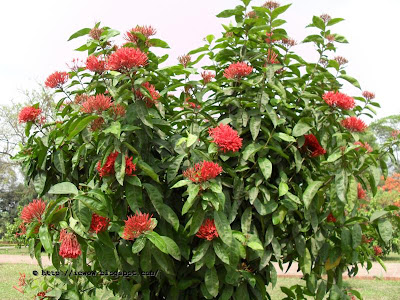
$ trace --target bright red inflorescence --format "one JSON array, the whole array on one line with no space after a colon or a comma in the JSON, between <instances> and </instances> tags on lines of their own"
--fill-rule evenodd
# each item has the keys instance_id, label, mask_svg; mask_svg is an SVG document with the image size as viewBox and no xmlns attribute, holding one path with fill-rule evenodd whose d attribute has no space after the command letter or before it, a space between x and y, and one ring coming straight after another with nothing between
<instances>
[{"instance_id":1,"label":"bright red inflorescence","mask_svg":"<svg viewBox=\"0 0 400 300\"><path fill-rule=\"evenodd\" d=\"M325 102L330 106L334 106L347 110L354 108L355 104L355 102L353 98L345 94L338 92L327 92L322 97Z\"/></svg>"},{"instance_id":2,"label":"bright red inflorescence","mask_svg":"<svg viewBox=\"0 0 400 300\"><path fill-rule=\"evenodd\" d=\"M64 72L55 72L49 76L46 80L45 82L45 86L51 88L61 88L63 84L64 84L68 81L69 77L68 73Z\"/></svg>"},{"instance_id":3,"label":"bright red inflorescence","mask_svg":"<svg viewBox=\"0 0 400 300\"><path fill-rule=\"evenodd\" d=\"M42 109L33 107L34 106L26 106L28 107L24 107L20 112L18 117L19 123L33 122L37 120L42 111Z\"/></svg>"},{"instance_id":4,"label":"bright red inflorescence","mask_svg":"<svg viewBox=\"0 0 400 300\"><path fill-rule=\"evenodd\" d=\"M358 141L353 144L355 145L357 145L361 146L356 148L357 152L360 148L363 148L369 153L373 151L373 149L367 142L363 143L363 142Z\"/></svg>"},{"instance_id":5,"label":"bright red inflorescence","mask_svg":"<svg viewBox=\"0 0 400 300\"><path fill-rule=\"evenodd\" d=\"M46 207L46 203L40 199L34 199L33 201L24 207L21 213L21 218L24 222L28 224L32 222L36 219L39 222L41 222L41 219Z\"/></svg>"},{"instance_id":6,"label":"bright red inflorescence","mask_svg":"<svg viewBox=\"0 0 400 300\"><path fill-rule=\"evenodd\" d=\"M363 243L368 244L374 240L373 238L367 238L367 236L366 235L362 235L362 241Z\"/></svg>"},{"instance_id":7,"label":"bright red inflorescence","mask_svg":"<svg viewBox=\"0 0 400 300\"><path fill-rule=\"evenodd\" d=\"M149 83L150 82L145 82L142 86L147 89L149 93L151 96L151 98L148 97L142 94L140 90L136 90L135 93L136 97L145 101L147 107L150 107L155 104L160 97L160 95L157 90L156 92L155 86Z\"/></svg>"},{"instance_id":8,"label":"bright red inflorescence","mask_svg":"<svg viewBox=\"0 0 400 300\"><path fill-rule=\"evenodd\" d=\"M341 121L341 125L348 129L348 130L356 132L363 132L367 127L367 126L362 120L358 118L353 116L354 117L349 117Z\"/></svg>"},{"instance_id":9,"label":"bright red inflorescence","mask_svg":"<svg viewBox=\"0 0 400 300\"><path fill-rule=\"evenodd\" d=\"M215 128L209 128L209 136L214 139L210 142L216 143L223 152L231 151L235 152L239 150L242 146L242 138L239 137L238 132L229 126L221 123L220 125Z\"/></svg>"},{"instance_id":10,"label":"bright red inflorescence","mask_svg":"<svg viewBox=\"0 0 400 300\"><path fill-rule=\"evenodd\" d=\"M101 73L105 71L105 61L101 60L99 60L96 56L92 55L88 57L86 61L86 68L91 71L99 73Z\"/></svg>"},{"instance_id":11,"label":"bright red inflorescence","mask_svg":"<svg viewBox=\"0 0 400 300\"><path fill-rule=\"evenodd\" d=\"M250 74L253 70L253 68L245 63L243 62L237 62L239 63L234 63L229 66L229 67L225 69L224 73L224 77L225 77L228 79L239 79Z\"/></svg>"},{"instance_id":12,"label":"bright red inflorescence","mask_svg":"<svg viewBox=\"0 0 400 300\"><path fill-rule=\"evenodd\" d=\"M214 74L211 72L210 72L205 71L201 73L202 79L203 79L203 83L206 84L210 82L211 82L212 79L215 78L215 74Z\"/></svg>"},{"instance_id":13,"label":"bright red inflorescence","mask_svg":"<svg viewBox=\"0 0 400 300\"><path fill-rule=\"evenodd\" d=\"M137 238L142 234L146 232L151 231L154 229L155 225L151 218L153 216L152 215L136 212L135 215L128 217L128 219L124 221L125 225L123 234L123 238L126 240L132 240Z\"/></svg>"},{"instance_id":14,"label":"bright red inflorescence","mask_svg":"<svg viewBox=\"0 0 400 300\"><path fill-rule=\"evenodd\" d=\"M126 113L126 110L124 106L120 104L117 104L112 106L112 112L115 118L122 117L124 117Z\"/></svg>"},{"instance_id":15,"label":"bright red inflorescence","mask_svg":"<svg viewBox=\"0 0 400 300\"><path fill-rule=\"evenodd\" d=\"M381 255L383 251L381 247L379 246L373 246L373 249L376 256L380 256Z\"/></svg>"},{"instance_id":16,"label":"bright red inflorescence","mask_svg":"<svg viewBox=\"0 0 400 300\"><path fill-rule=\"evenodd\" d=\"M137 175L132 173L135 171L136 171L136 164L132 163L133 157L125 157L125 164L126 162L125 169L125 174L129 176L135 176Z\"/></svg>"},{"instance_id":17,"label":"bright red inflorescence","mask_svg":"<svg viewBox=\"0 0 400 300\"><path fill-rule=\"evenodd\" d=\"M108 59L107 65L107 69L112 70L123 72L131 70L133 68L143 67L143 66L147 65L148 56L139 49L133 48L118 48L117 51L111 54Z\"/></svg>"},{"instance_id":18,"label":"bright red inflorescence","mask_svg":"<svg viewBox=\"0 0 400 300\"><path fill-rule=\"evenodd\" d=\"M145 42L147 46L151 46L151 43L148 41L147 40L150 36L152 36L156 34L156 29L155 29L151 26L140 26L138 25L134 28L133 28L125 34L124 39L127 41L132 43L136 45L138 43L139 39L139 37L135 34L139 33L145 36L146 40L146 41Z\"/></svg>"},{"instance_id":19,"label":"bright red inflorescence","mask_svg":"<svg viewBox=\"0 0 400 300\"><path fill-rule=\"evenodd\" d=\"M367 91L364 91L362 94L364 98L369 99L367 100L371 100L375 98L375 94L371 92Z\"/></svg>"},{"instance_id":20,"label":"bright red inflorescence","mask_svg":"<svg viewBox=\"0 0 400 300\"><path fill-rule=\"evenodd\" d=\"M102 94L99 94L95 96L89 96L81 105L81 111L85 113L95 113L100 114L108 109L113 106L113 104L111 98Z\"/></svg>"},{"instance_id":21,"label":"bright red inflorescence","mask_svg":"<svg viewBox=\"0 0 400 300\"><path fill-rule=\"evenodd\" d=\"M334 217L332 213L330 213L327 217L327 222L331 222L335 223L337 221L335 217Z\"/></svg>"},{"instance_id":22,"label":"bright red inflorescence","mask_svg":"<svg viewBox=\"0 0 400 300\"><path fill-rule=\"evenodd\" d=\"M223 170L221 166L220 166L216 163L206 161L202 161L204 162L198 163L192 168L187 169L183 172L183 176L187 178L193 182L196 183L204 182L210 179L212 179L219 175Z\"/></svg>"},{"instance_id":23,"label":"bright red inflorescence","mask_svg":"<svg viewBox=\"0 0 400 300\"><path fill-rule=\"evenodd\" d=\"M363 189L361 184L359 183L358 182L357 191L358 199L365 199L366 197L366 191Z\"/></svg>"},{"instance_id":24,"label":"bright red inflorescence","mask_svg":"<svg viewBox=\"0 0 400 300\"><path fill-rule=\"evenodd\" d=\"M324 155L326 152L326 150L321 146L316 137L312 134L309 134L304 136L305 138L304 146L308 148L312 153L311 154L312 157L315 157L320 155Z\"/></svg>"},{"instance_id":25,"label":"bright red inflorescence","mask_svg":"<svg viewBox=\"0 0 400 300\"><path fill-rule=\"evenodd\" d=\"M42 292L44 291L40 292L35 296L39 297L39 300L44 300L46 297L46 292Z\"/></svg>"},{"instance_id":26,"label":"bright red inflorescence","mask_svg":"<svg viewBox=\"0 0 400 300\"><path fill-rule=\"evenodd\" d=\"M280 63L277 59L278 54L273 51L274 50L268 49L267 57L266 61L266 65L269 64L278 64Z\"/></svg>"},{"instance_id":27,"label":"bright red inflorescence","mask_svg":"<svg viewBox=\"0 0 400 300\"><path fill-rule=\"evenodd\" d=\"M215 225L214 220L208 219L206 219L201 226L198 231L196 235L198 237L203 239L207 239L209 241L213 240L214 238L218 238L219 236Z\"/></svg>"},{"instance_id":28,"label":"bright red inflorescence","mask_svg":"<svg viewBox=\"0 0 400 300\"><path fill-rule=\"evenodd\" d=\"M60 240L61 244L59 252L59 255L65 258L76 258L81 255L81 248L76 236L74 233L69 232L65 229L63 229L60 233Z\"/></svg>"},{"instance_id":29,"label":"bright red inflorescence","mask_svg":"<svg viewBox=\"0 0 400 300\"><path fill-rule=\"evenodd\" d=\"M102 167L101 165L101 161L98 162L97 166L97 170L99 173L100 177L103 177L115 174L115 170L114 167L117 156L118 158L119 152L115 151L108 156L106 161L104 165ZM132 172L136 171L136 166L137 165L132 162L133 157L125 157L125 164L126 162L125 170L125 174L129 176L137 176Z\"/></svg>"},{"instance_id":30,"label":"bright red inflorescence","mask_svg":"<svg viewBox=\"0 0 400 300\"><path fill-rule=\"evenodd\" d=\"M94 213L92 215L90 230L97 233L107 230L110 220L111 219L101 216L98 215Z\"/></svg>"}]
</instances>

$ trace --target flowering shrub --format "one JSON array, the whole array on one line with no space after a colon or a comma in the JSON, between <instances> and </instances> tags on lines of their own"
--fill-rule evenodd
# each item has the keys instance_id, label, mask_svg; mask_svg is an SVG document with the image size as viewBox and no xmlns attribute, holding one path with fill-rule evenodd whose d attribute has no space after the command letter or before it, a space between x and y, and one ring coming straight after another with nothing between
<instances>
[{"instance_id":1,"label":"flowering shrub","mask_svg":"<svg viewBox=\"0 0 400 300\"><path fill-rule=\"evenodd\" d=\"M339 92L345 80L359 88L359 83L345 72L343 59L331 59L338 43L347 43L346 39L333 31L332 26L343 19L326 16L314 16L310 25L316 32L306 37L303 43L313 43L319 54L318 62L307 62L293 51L295 43L280 26L286 22L279 17L290 7L270 0L261 6L249 6L250 0L242 0L242 4L220 13L219 18L234 17L237 23L225 26L226 33L217 40L212 34L206 37L206 44L179 58L179 65L162 68L158 65L168 58L151 52L154 47L169 47L164 41L151 37L157 32L150 26L137 26L125 34L126 45L113 45L110 39L120 33L110 28L85 28L72 35L70 39L88 35L88 39L78 50L105 62L105 70L100 72L94 59L90 58L88 68L80 67L69 72L70 82L66 83L66 76L53 76L48 85L59 93L57 122L42 125L52 129L43 133L35 127L27 127L28 143L15 158L21 161L28 181L33 181L40 197L48 194L57 197L47 201L38 232L30 228L26 232L31 252L39 261L42 245L54 264L47 270L104 272L101 276L85 277L70 272L68 277L46 277L35 292L47 297L64 298L94 298L100 290L123 299L213 299L263 299L267 297L266 285L276 286L277 279L276 266L297 261L306 284L281 288L289 300L308 296L322 299L328 294L332 299L347 298L349 293L361 297L356 291L348 291L342 287L342 272L348 269L351 276L356 275L360 263L369 268L372 257L381 262L377 251L365 241L372 237L388 244L392 237L392 226L383 213L367 217L359 213L361 188L375 194L381 174L387 176L386 157L398 140L393 138L381 148L371 152L360 149L367 126L360 117L369 114L368 109L379 105L369 95L349 97ZM116 271L156 272L156 276L116 277L109 273ZM206 55L213 62L199 70L194 65Z\"/></svg>"}]
</instances>

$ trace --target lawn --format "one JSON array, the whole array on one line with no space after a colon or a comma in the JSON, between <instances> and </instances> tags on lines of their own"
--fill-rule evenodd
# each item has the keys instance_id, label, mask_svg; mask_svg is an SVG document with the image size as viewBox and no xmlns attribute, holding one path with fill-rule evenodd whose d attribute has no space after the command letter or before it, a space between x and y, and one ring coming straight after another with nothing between
<instances>
[{"instance_id":1,"label":"lawn","mask_svg":"<svg viewBox=\"0 0 400 300\"><path fill-rule=\"evenodd\" d=\"M22 255L24 254L29 255L29 251L28 247L14 248L16 247L11 248L5 247L0 247L0 256L1 254L16 255Z\"/></svg>"},{"instance_id":2,"label":"lawn","mask_svg":"<svg viewBox=\"0 0 400 300\"><path fill-rule=\"evenodd\" d=\"M26 274L26 278L33 277L32 272L34 270L39 270L40 268L39 266L23 264L0 264L0 281L1 299L3 300L28 299L32 300L33 295L22 294L13 288L14 285L18 287L18 280L20 276L19 272Z\"/></svg>"}]
</instances>

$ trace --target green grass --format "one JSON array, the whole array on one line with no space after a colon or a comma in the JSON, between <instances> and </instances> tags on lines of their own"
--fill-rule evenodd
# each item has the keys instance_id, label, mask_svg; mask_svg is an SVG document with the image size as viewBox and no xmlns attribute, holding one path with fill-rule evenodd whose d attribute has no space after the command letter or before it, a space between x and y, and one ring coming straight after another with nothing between
<instances>
[{"instance_id":1,"label":"green grass","mask_svg":"<svg viewBox=\"0 0 400 300\"><path fill-rule=\"evenodd\" d=\"M388 263L391 262L400 263L400 254L396 253L390 253L389 255L383 258L383 261Z\"/></svg>"},{"instance_id":2,"label":"green grass","mask_svg":"<svg viewBox=\"0 0 400 300\"><path fill-rule=\"evenodd\" d=\"M345 281L345 286L349 289L353 289L359 291L362 295L365 300L398 300L400 293L400 281L384 280L375 279L373 280L364 280L350 279ZM283 299L285 295L280 289L281 286L289 287L293 285L298 284L305 285L305 282L297 278L286 278L278 277L278 281L275 288L268 287L267 290L269 292L272 299Z\"/></svg>"},{"instance_id":3,"label":"green grass","mask_svg":"<svg viewBox=\"0 0 400 300\"><path fill-rule=\"evenodd\" d=\"M33 296L34 295L22 294L13 288L14 285L18 287L18 280L20 276L19 272L26 274L26 278L33 277L32 272L34 270L40 270L39 266L23 264L0 264L0 281L1 299L3 300L28 299L32 300Z\"/></svg>"},{"instance_id":4,"label":"green grass","mask_svg":"<svg viewBox=\"0 0 400 300\"><path fill-rule=\"evenodd\" d=\"M0 249L0 256L1 254L16 255L25 255L23 254L29 255L29 251L28 247L14 248L9 248L3 249L1 246Z\"/></svg>"}]
</instances>

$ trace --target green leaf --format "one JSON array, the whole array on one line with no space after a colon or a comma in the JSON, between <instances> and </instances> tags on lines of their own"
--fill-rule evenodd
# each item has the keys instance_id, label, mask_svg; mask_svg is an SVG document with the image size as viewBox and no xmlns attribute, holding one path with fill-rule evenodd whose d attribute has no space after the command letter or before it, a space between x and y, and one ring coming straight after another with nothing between
<instances>
[{"instance_id":1,"label":"green leaf","mask_svg":"<svg viewBox=\"0 0 400 300\"><path fill-rule=\"evenodd\" d=\"M90 197L85 195L78 195L74 198L80 201L90 209L96 213L97 214L104 216L106 216L105 211L106 208L104 203L103 203L99 200L95 198Z\"/></svg>"},{"instance_id":2,"label":"green leaf","mask_svg":"<svg viewBox=\"0 0 400 300\"><path fill-rule=\"evenodd\" d=\"M203 258L207 251L211 243L208 241L204 241L203 243L199 245L196 249L193 250L193 254L191 262L191 264L195 263L199 261Z\"/></svg>"},{"instance_id":3,"label":"green leaf","mask_svg":"<svg viewBox=\"0 0 400 300\"><path fill-rule=\"evenodd\" d=\"M325 30L325 24L323 20L319 17L317 16L313 16L312 22L313 20L313 25L314 25L318 28L322 30Z\"/></svg>"},{"instance_id":4,"label":"green leaf","mask_svg":"<svg viewBox=\"0 0 400 300\"><path fill-rule=\"evenodd\" d=\"M289 189L288 184L287 186L286 182L281 181L279 185L279 197L286 195Z\"/></svg>"},{"instance_id":5,"label":"green leaf","mask_svg":"<svg viewBox=\"0 0 400 300\"><path fill-rule=\"evenodd\" d=\"M327 26L331 26L336 24L342 21L344 21L344 19L342 18L332 18L332 19L328 21Z\"/></svg>"},{"instance_id":6,"label":"green leaf","mask_svg":"<svg viewBox=\"0 0 400 300\"><path fill-rule=\"evenodd\" d=\"M276 127L278 122L278 118L276 113L274 109L268 104L266 104L265 107L266 110L268 115L274 126L274 128Z\"/></svg>"},{"instance_id":7,"label":"green leaf","mask_svg":"<svg viewBox=\"0 0 400 300\"><path fill-rule=\"evenodd\" d=\"M222 262L228 265L229 265L229 254L226 246L224 245L220 239L214 239L213 242L213 246L215 253Z\"/></svg>"},{"instance_id":8,"label":"green leaf","mask_svg":"<svg viewBox=\"0 0 400 300\"><path fill-rule=\"evenodd\" d=\"M278 240L274 237L271 242L272 247L276 258L279 260L281 257L281 246Z\"/></svg>"},{"instance_id":9,"label":"green leaf","mask_svg":"<svg viewBox=\"0 0 400 300\"><path fill-rule=\"evenodd\" d=\"M148 164L143 161L139 159L137 163L139 168L143 171L150 177L155 181L158 183L160 183L158 175L154 172L154 171Z\"/></svg>"},{"instance_id":10,"label":"green leaf","mask_svg":"<svg viewBox=\"0 0 400 300\"><path fill-rule=\"evenodd\" d=\"M350 83L354 86L360 89L361 89L361 87L358 81L354 78L345 74L343 74L338 77L341 78L349 82Z\"/></svg>"},{"instance_id":11,"label":"green leaf","mask_svg":"<svg viewBox=\"0 0 400 300\"><path fill-rule=\"evenodd\" d=\"M313 199L315 195L323 184L323 182L321 181L312 181L307 187L303 195L303 202L306 208L308 209L310 206Z\"/></svg>"},{"instance_id":12,"label":"green leaf","mask_svg":"<svg viewBox=\"0 0 400 300\"><path fill-rule=\"evenodd\" d=\"M292 4L286 4L288 5L284 5L276 8L272 11L271 15L271 19L275 19L278 16L286 11L291 5Z\"/></svg>"},{"instance_id":13,"label":"green leaf","mask_svg":"<svg viewBox=\"0 0 400 300\"><path fill-rule=\"evenodd\" d=\"M346 203L346 193L347 189L346 174L345 170L340 170L335 176L335 182L336 192L339 199L341 201L344 203Z\"/></svg>"},{"instance_id":14,"label":"green leaf","mask_svg":"<svg viewBox=\"0 0 400 300\"><path fill-rule=\"evenodd\" d=\"M175 188L179 188L190 184L193 183L189 180L184 179L186 180L181 180L179 181L171 187L171 189Z\"/></svg>"},{"instance_id":15,"label":"green leaf","mask_svg":"<svg viewBox=\"0 0 400 300\"><path fill-rule=\"evenodd\" d=\"M145 246L147 241L145 235L141 235L135 240L132 246L132 253L135 254L139 253Z\"/></svg>"},{"instance_id":16,"label":"green leaf","mask_svg":"<svg viewBox=\"0 0 400 300\"><path fill-rule=\"evenodd\" d=\"M189 236L196 234L201 226L204 220L205 212L202 208L200 204L194 213L191 219L191 220Z\"/></svg>"},{"instance_id":17,"label":"green leaf","mask_svg":"<svg viewBox=\"0 0 400 300\"><path fill-rule=\"evenodd\" d=\"M279 209L274 212L272 216L272 220L274 225L277 225L282 223L283 222L288 210L286 207L282 206L280 206Z\"/></svg>"},{"instance_id":18,"label":"green leaf","mask_svg":"<svg viewBox=\"0 0 400 300\"><path fill-rule=\"evenodd\" d=\"M255 117L251 117L250 122L250 131L254 142L256 140L260 130L261 124L261 117L259 116L253 116Z\"/></svg>"},{"instance_id":19,"label":"green leaf","mask_svg":"<svg viewBox=\"0 0 400 300\"><path fill-rule=\"evenodd\" d=\"M154 245L161 251L166 254L168 254L168 252L167 245L162 237L157 233L153 231L144 234L149 241Z\"/></svg>"},{"instance_id":20,"label":"green leaf","mask_svg":"<svg viewBox=\"0 0 400 300\"><path fill-rule=\"evenodd\" d=\"M247 246L252 249L257 251L257 250L261 251L264 250L263 246L261 242L258 237L259 236L254 235L250 235L250 237L247 243Z\"/></svg>"},{"instance_id":21,"label":"green leaf","mask_svg":"<svg viewBox=\"0 0 400 300\"><path fill-rule=\"evenodd\" d=\"M189 134L187 138L187 147L189 148L191 146L198 140L198 136L191 134Z\"/></svg>"},{"instance_id":22,"label":"green leaf","mask_svg":"<svg viewBox=\"0 0 400 300\"><path fill-rule=\"evenodd\" d=\"M271 242L274 237L274 230L272 224L270 224L267 229L265 235L265 239L264 246L268 246Z\"/></svg>"},{"instance_id":23,"label":"green leaf","mask_svg":"<svg viewBox=\"0 0 400 300\"><path fill-rule=\"evenodd\" d=\"M268 180L270 177L272 173L272 164L267 158L261 157L258 159L258 163L261 171L264 176L265 180Z\"/></svg>"},{"instance_id":24,"label":"green leaf","mask_svg":"<svg viewBox=\"0 0 400 300\"><path fill-rule=\"evenodd\" d=\"M188 211L192 206L193 205L200 190L200 186L195 184L191 184L190 186L189 184L188 190L189 196L184 205L182 209L182 215L183 215L188 212Z\"/></svg>"},{"instance_id":25,"label":"green leaf","mask_svg":"<svg viewBox=\"0 0 400 300\"><path fill-rule=\"evenodd\" d=\"M78 134L84 129L86 128L89 123L98 118L98 116L88 116L82 119L78 122L73 127L69 129L69 134L67 139L70 140Z\"/></svg>"},{"instance_id":26,"label":"green leaf","mask_svg":"<svg viewBox=\"0 0 400 300\"><path fill-rule=\"evenodd\" d=\"M168 44L165 41L155 38L151 39L149 39L149 43L150 43L152 47L169 48L170 48Z\"/></svg>"},{"instance_id":27,"label":"green leaf","mask_svg":"<svg viewBox=\"0 0 400 300\"><path fill-rule=\"evenodd\" d=\"M167 175L167 182L169 183L174 180L178 173L180 168L180 166L183 160L186 156L186 154L180 154L182 155L178 155L169 166L168 168ZM173 188L178 184L175 184Z\"/></svg>"},{"instance_id":28,"label":"green leaf","mask_svg":"<svg viewBox=\"0 0 400 300\"><path fill-rule=\"evenodd\" d=\"M214 211L214 220L217 231L219 235L222 240L226 245L231 246L232 244L232 232L228 221L225 213L221 211Z\"/></svg>"},{"instance_id":29,"label":"green leaf","mask_svg":"<svg viewBox=\"0 0 400 300\"><path fill-rule=\"evenodd\" d=\"M251 223L252 219L252 207L250 206L246 208L246 209L243 213L241 219L241 228L243 233L246 234L246 233L250 232Z\"/></svg>"},{"instance_id":30,"label":"green leaf","mask_svg":"<svg viewBox=\"0 0 400 300\"><path fill-rule=\"evenodd\" d=\"M370 222L372 222L380 218L388 213L388 211L387 211L379 210L381 211L376 211L372 214L370 218Z\"/></svg>"},{"instance_id":31,"label":"green leaf","mask_svg":"<svg viewBox=\"0 0 400 300\"><path fill-rule=\"evenodd\" d=\"M342 152L343 151L339 150L337 151L336 151L329 155L329 158L328 156L327 162L329 162L330 163L335 161L341 157L342 157Z\"/></svg>"},{"instance_id":32,"label":"green leaf","mask_svg":"<svg viewBox=\"0 0 400 300\"><path fill-rule=\"evenodd\" d=\"M250 144L243 150L242 155L243 160L247 160L254 154L263 148L261 145L252 143L253 144Z\"/></svg>"},{"instance_id":33,"label":"green leaf","mask_svg":"<svg viewBox=\"0 0 400 300\"><path fill-rule=\"evenodd\" d=\"M50 236L47 225L42 225L39 229L39 234L40 240L46 252L50 254L53 253L53 248L51 236Z\"/></svg>"},{"instance_id":34,"label":"green leaf","mask_svg":"<svg viewBox=\"0 0 400 300\"><path fill-rule=\"evenodd\" d=\"M218 275L217 272L214 267L210 269L208 269L206 270L205 275L205 284L208 291L213 297L216 297L218 295L219 285Z\"/></svg>"},{"instance_id":35,"label":"green leaf","mask_svg":"<svg viewBox=\"0 0 400 300\"><path fill-rule=\"evenodd\" d=\"M126 164L125 155L121 153L119 153L114 165L115 172L115 176L119 184L122 186L124 185L125 171Z\"/></svg>"},{"instance_id":36,"label":"green leaf","mask_svg":"<svg viewBox=\"0 0 400 300\"><path fill-rule=\"evenodd\" d=\"M69 41L78 37L79 37L89 34L91 30L90 28L84 28L82 29L81 29L76 32L69 37L68 41Z\"/></svg>"},{"instance_id":37,"label":"green leaf","mask_svg":"<svg viewBox=\"0 0 400 300\"><path fill-rule=\"evenodd\" d=\"M316 296L316 300L323 300L326 293L326 285L324 281L325 280L321 280L320 284L319 284Z\"/></svg>"},{"instance_id":38,"label":"green leaf","mask_svg":"<svg viewBox=\"0 0 400 300\"><path fill-rule=\"evenodd\" d=\"M362 230L360 225L358 224L354 224L352 230L352 245L353 249L355 249L361 244L362 240Z\"/></svg>"},{"instance_id":39,"label":"green leaf","mask_svg":"<svg viewBox=\"0 0 400 300\"><path fill-rule=\"evenodd\" d=\"M54 165L57 170L61 173L64 174L66 174L63 151L61 150L57 150L54 154Z\"/></svg>"},{"instance_id":40,"label":"green leaf","mask_svg":"<svg viewBox=\"0 0 400 300\"><path fill-rule=\"evenodd\" d=\"M114 121L116 122L112 122L110 126L104 130L103 129L103 133L109 133L113 134L118 138L120 137L121 131L121 123L118 121Z\"/></svg>"},{"instance_id":41,"label":"green leaf","mask_svg":"<svg viewBox=\"0 0 400 300\"><path fill-rule=\"evenodd\" d=\"M75 196L79 192L75 185L69 182L61 182L63 183L59 183L51 187L48 193L51 194L75 194Z\"/></svg>"},{"instance_id":42,"label":"green leaf","mask_svg":"<svg viewBox=\"0 0 400 300\"><path fill-rule=\"evenodd\" d=\"M285 133L281 132L277 133L276 134L275 132L274 137L277 137L282 140L288 142L296 142L296 139L295 139L291 136Z\"/></svg>"},{"instance_id":43,"label":"green leaf","mask_svg":"<svg viewBox=\"0 0 400 300\"><path fill-rule=\"evenodd\" d=\"M174 240L166 236L161 236L165 243L166 244L168 253L177 260L180 261L181 259L181 254L180 250L178 246Z\"/></svg>"},{"instance_id":44,"label":"green leaf","mask_svg":"<svg viewBox=\"0 0 400 300\"><path fill-rule=\"evenodd\" d=\"M313 126L310 126L304 118L299 120L293 129L292 135L296 137L301 136L302 136L308 132L312 127Z\"/></svg>"},{"instance_id":45,"label":"green leaf","mask_svg":"<svg viewBox=\"0 0 400 300\"><path fill-rule=\"evenodd\" d=\"M391 241L393 232L393 230L391 222L388 220L384 220L380 219L378 222L378 225L379 233L383 241L387 244Z\"/></svg>"},{"instance_id":46,"label":"green leaf","mask_svg":"<svg viewBox=\"0 0 400 300\"><path fill-rule=\"evenodd\" d=\"M348 204L350 205L351 209L354 207L354 203L356 202L358 195L357 182L354 176L349 176L348 189L346 196Z\"/></svg>"},{"instance_id":47,"label":"green leaf","mask_svg":"<svg viewBox=\"0 0 400 300\"><path fill-rule=\"evenodd\" d=\"M300 258L300 267L304 275L306 274L310 274L311 272L311 266L312 264L311 255L307 247L305 250L305 255Z\"/></svg>"},{"instance_id":48,"label":"green leaf","mask_svg":"<svg viewBox=\"0 0 400 300\"><path fill-rule=\"evenodd\" d=\"M220 18L226 18L237 15L242 14L244 7L240 6L238 6L234 9L231 9L225 10L218 14L217 17Z\"/></svg>"},{"instance_id":49,"label":"green leaf","mask_svg":"<svg viewBox=\"0 0 400 300\"><path fill-rule=\"evenodd\" d=\"M131 208L132 212L135 212L144 206L143 199L142 188L128 183L128 184L125 185L125 193L126 199L130 208Z\"/></svg>"}]
</instances>

